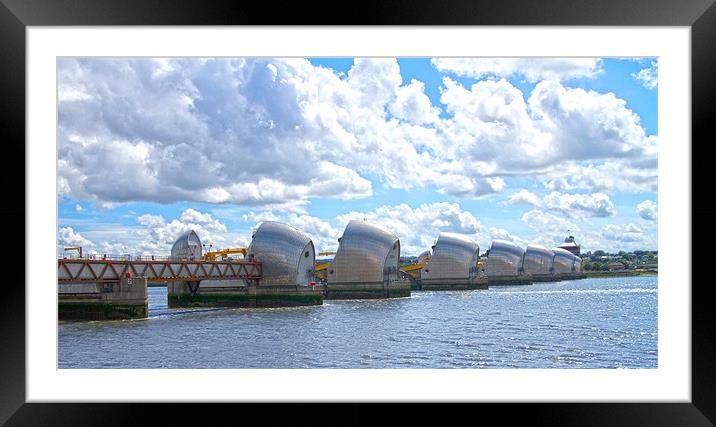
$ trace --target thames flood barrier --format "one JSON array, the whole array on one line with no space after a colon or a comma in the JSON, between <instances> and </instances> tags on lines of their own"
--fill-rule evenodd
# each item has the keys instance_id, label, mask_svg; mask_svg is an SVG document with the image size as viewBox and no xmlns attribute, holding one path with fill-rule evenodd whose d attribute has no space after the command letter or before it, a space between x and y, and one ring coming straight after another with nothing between
<instances>
[{"instance_id":1,"label":"thames flood barrier","mask_svg":"<svg viewBox=\"0 0 716 427\"><path fill-rule=\"evenodd\" d=\"M252 241L246 252L246 262L261 264L261 274L241 280L178 281L168 284L168 306L173 307L201 306L222 307L284 307L314 305L323 304L323 291L313 281L313 268L315 260L315 250L311 239L292 226L274 221L264 221L252 236ZM185 255L200 256L201 244L196 244L198 237L188 236L182 241L177 241L173 250L173 256Z\"/></svg>"},{"instance_id":2,"label":"thames flood barrier","mask_svg":"<svg viewBox=\"0 0 716 427\"><path fill-rule=\"evenodd\" d=\"M572 280L581 279L586 277L581 270L581 259L566 249L560 247L552 248L554 255L553 270L554 274L560 278L560 280Z\"/></svg>"},{"instance_id":3,"label":"thames flood barrier","mask_svg":"<svg viewBox=\"0 0 716 427\"><path fill-rule=\"evenodd\" d=\"M365 221L351 220L347 225L342 236L339 240L339 245L333 260L327 267L326 281L323 285L325 299L368 299L410 297L411 293L411 285L409 280L400 278L400 241L394 234L376 225Z\"/></svg>"},{"instance_id":4,"label":"thames flood barrier","mask_svg":"<svg viewBox=\"0 0 716 427\"><path fill-rule=\"evenodd\" d=\"M555 255L554 260L554 267L553 271L555 275L560 277L560 280L572 280L583 279L587 277L581 268L582 260L579 256L581 248L570 233L564 240L564 243L552 249Z\"/></svg>"},{"instance_id":5,"label":"thames flood barrier","mask_svg":"<svg viewBox=\"0 0 716 427\"><path fill-rule=\"evenodd\" d=\"M554 268L553 264L555 255L553 251L544 246L537 244L528 244L524 255L523 268L526 274L531 274L533 282L553 282L561 280L561 276L554 273Z\"/></svg>"},{"instance_id":6,"label":"thames flood barrier","mask_svg":"<svg viewBox=\"0 0 716 427\"><path fill-rule=\"evenodd\" d=\"M123 277L117 282L108 282L62 283L58 285L58 320L106 320L139 319L148 317L147 281L143 278L131 278Z\"/></svg>"},{"instance_id":7,"label":"thames flood barrier","mask_svg":"<svg viewBox=\"0 0 716 427\"><path fill-rule=\"evenodd\" d=\"M492 245L489 251L486 267L489 286L514 285L528 285L533 284L532 275L524 271L524 264L525 252L523 249L511 242L503 240L493 240Z\"/></svg>"},{"instance_id":8,"label":"thames flood barrier","mask_svg":"<svg viewBox=\"0 0 716 427\"><path fill-rule=\"evenodd\" d=\"M83 257L81 248L65 248L78 251L79 258L58 257L58 316L60 320L104 320L148 318L148 283L166 285L168 307L282 307L322 305L324 299L377 299L410 297L413 289L431 291L487 289L491 286L531 284L537 282L581 279L586 277L580 266L579 247L570 235L564 245L551 249L535 244L528 245L525 251L510 241L494 240L486 255L481 258L479 245L467 235L442 231L431 249L416 257L407 257L401 266L401 243L396 235L382 227L365 221L350 220L338 242L337 252L322 252L318 255L335 255L333 259L316 261L316 252L312 239L291 225L274 221L263 221L253 233L248 248L227 248L204 253L199 236L191 229L178 237L171 249L171 255L111 256L93 254Z\"/></svg>"},{"instance_id":9,"label":"thames flood barrier","mask_svg":"<svg viewBox=\"0 0 716 427\"><path fill-rule=\"evenodd\" d=\"M420 273L420 289L433 291L444 290L463 290L488 289L488 278L478 269L479 255L479 246L474 240L459 234L447 232L441 232L432 248L432 254L426 265Z\"/></svg>"}]
</instances>

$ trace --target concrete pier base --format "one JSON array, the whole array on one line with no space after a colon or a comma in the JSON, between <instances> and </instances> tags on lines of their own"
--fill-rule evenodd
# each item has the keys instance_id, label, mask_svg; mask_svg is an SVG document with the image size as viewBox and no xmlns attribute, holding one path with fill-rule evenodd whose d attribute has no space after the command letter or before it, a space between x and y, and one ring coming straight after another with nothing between
<instances>
[{"instance_id":1,"label":"concrete pier base","mask_svg":"<svg viewBox=\"0 0 716 427\"><path fill-rule=\"evenodd\" d=\"M519 276L488 276L488 286L498 286L521 285L529 285L533 283L533 279L531 275L521 275Z\"/></svg>"},{"instance_id":2,"label":"concrete pier base","mask_svg":"<svg viewBox=\"0 0 716 427\"><path fill-rule=\"evenodd\" d=\"M169 307L282 307L320 305L323 303L323 294L320 287L300 286L293 286L247 285L237 281L222 284L221 281L212 281L206 284L202 282L170 282L167 287L168 303Z\"/></svg>"},{"instance_id":3,"label":"concrete pier base","mask_svg":"<svg viewBox=\"0 0 716 427\"><path fill-rule=\"evenodd\" d=\"M562 273L560 276L561 280L576 280L586 278L586 274L584 273Z\"/></svg>"},{"instance_id":4,"label":"concrete pier base","mask_svg":"<svg viewBox=\"0 0 716 427\"><path fill-rule=\"evenodd\" d=\"M532 277L533 282L558 282L562 280L561 276L558 274L541 274L537 275L533 274Z\"/></svg>"},{"instance_id":5,"label":"concrete pier base","mask_svg":"<svg viewBox=\"0 0 716 427\"><path fill-rule=\"evenodd\" d=\"M324 298L328 300L333 299L376 299L391 298L410 297L411 293L411 286L410 281L406 280L388 282L387 284L383 282L367 283L330 283L322 286L324 293Z\"/></svg>"},{"instance_id":6,"label":"concrete pier base","mask_svg":"<svg viewBox=\"0 0 716 427\"><path fill-rule=\"evenodd\" d=\"M484 289L488 289L488 281L487 277L480 277L471 280L469 279L425 279L421 281L421 290L429 291L450 290L463 290Z\"/></svg>"},{"instance_id":7,"label":"concrete pier base","mask_svg":"<svg viewBox=\"0 0 716 427\"><path fill-rule=\"evenodd\" d=\"M110 320L147 318L148 314L147 285L146 278L122 278L119 283L82 283L58 284L58 320Z\"/></svg>"}]
</instances>

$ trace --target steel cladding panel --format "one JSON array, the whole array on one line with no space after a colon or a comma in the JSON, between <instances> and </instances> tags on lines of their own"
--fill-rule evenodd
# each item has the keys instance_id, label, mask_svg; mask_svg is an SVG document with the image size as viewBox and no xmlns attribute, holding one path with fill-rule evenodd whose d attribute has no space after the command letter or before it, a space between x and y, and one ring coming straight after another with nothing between
<instances>
[{"instance_id":1,"label":"steel cladding panel","mask_svg":"<svg viewBox=\"0 0 716 427\"><path fill-rule=\"evenodd\" d=\"M486 272L488 276L514 276L519 275L523 260L524 252L522 249L511 242L500 240L493 240L489 253L486 268Z\"/></svg>"},{"instance_id":2,"label":"steel cladding panel","mask_svg":"<svg viewBox=\"0 0 716 427\"><path fill-rule=\"evenodd\" d=\"M329 283L367 283L382 282L386 271L397 272L399 267L399 241L395 235L379 227L364 221L353 220L348 223L342 236L333 261L328 268L327 279Z\"/></svg>"},{"instance_id":3,"label":"steel cladding panel","mask_svg":"<svg viewBox=\"0 0 716 427\"><path fill-rule=\"evenodd\" d=\"M459 234L442 232L439 236L434 248L433 254L427 265L426 272L423 278L428 279L468 279L473 276L477 276L477 262L479 254L479 246L474 240Z\"/></svg>"},{"instance_id":4,"label":"steel cladding panel","mask_svg":"<svg viewBox=\"0 0 716 427\"><path fill-rule=\"evenodd\" d=\"M312 268L315 262L315 252L313 244L310 238L297 229L289 225L272 221L263 221L252 237L252 241L247 250L247 256L261 262L263 275L262 284L273 285L289 285L306 284L309 271L299 271L299 264L301 264L302 257L311 259L309 263L302 263Z\"/></svg>"},{"instance_id":5,"label":"steel cladding panel","mask_svg":"<svg viewBox=\"0 0 716 427\"><path fill-rule=\"evenodd\" d=\"M581 272L582 270L581 268L582 260L580 257L576 257L575 255L574 270L576 272Z\"/></svg>"},{"instance_id":6,"label":"steel cladding panel","mask_svg":"<svg viewBox=\"0 0 716 427\"><path fill-rule=\"evenodd\" d=\"M552 271L552 267L554 256L554 252L543 246L535 244L529 244L526 250L524 260L524 271L529 274L550 274Z\"/></svg>"},{"instance_id":7,"label":"steel cladding panel","mask_svg":"<svg viewBox=\"0 0 716 427\"><path fill-rule=\"evenodd\" d=\"M553 248L553 252L555 253L554 262L554 273L571 273L573 269L574 260L575 256L567 250L560 248Z\"/></svg>"},{"instance_id":8,"label":"steel cladding panel","mask_svg":"<svg viewBox=\"0 0 716 427\"><path fill-rule=\"evenodd\" d=\"M201 242L197 234L192 230L190 230L181 235L174 243L171 250L171 257L177 259L200 259L202 256L202 247Z\"/></svg>"}]
</instances>

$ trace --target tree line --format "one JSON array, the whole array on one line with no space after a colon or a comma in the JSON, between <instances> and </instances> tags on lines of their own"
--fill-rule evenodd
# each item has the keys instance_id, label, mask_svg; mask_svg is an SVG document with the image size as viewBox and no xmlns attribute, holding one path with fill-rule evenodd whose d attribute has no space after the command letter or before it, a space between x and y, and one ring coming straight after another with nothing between
<instances>
[{"instance_id":1,"label":"tree line","mask_svg":"<svg viewBox=\"0 0 716 427\"><path fill-rule=\"evenodd\" d=\"M581 253L582 263L582 269L586 271L608 271L610 268L610 264L621 263L625 269L653 269L658 267L658 251L636 250L632 252L619 251L618 253L609 253L599 250L592 252Z\"/></svg>"}]
</instances>

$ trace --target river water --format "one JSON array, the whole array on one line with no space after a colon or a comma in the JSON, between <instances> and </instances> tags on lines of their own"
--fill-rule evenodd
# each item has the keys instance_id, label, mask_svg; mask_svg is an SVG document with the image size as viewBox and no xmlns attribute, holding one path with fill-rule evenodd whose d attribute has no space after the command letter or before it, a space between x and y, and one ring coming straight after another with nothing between
<instances>
[{"instance_id":1,"label":"river water","mask_svg":"<svg viewBox=\"0 0 716 427\"><path fill-rule=\"evenodd\" d=\"M636 277L586 279L524 286L494 287L487 290L429 292L414 291L410 298L383 300L327 300L322 306L266 309L208 309L201 312L167 308L166 288L149 288L149 319L101 322L60 322L58 368L427 368L657 368L657 276Z\"/></svg>"}]
</instances>

